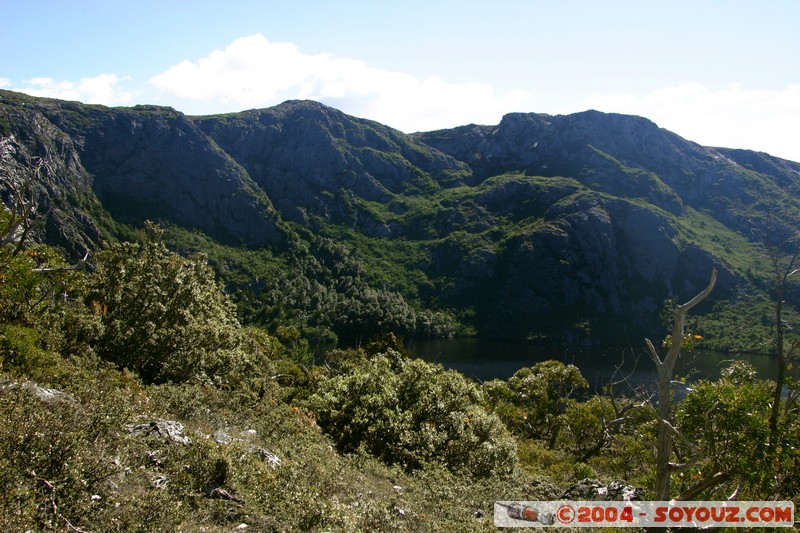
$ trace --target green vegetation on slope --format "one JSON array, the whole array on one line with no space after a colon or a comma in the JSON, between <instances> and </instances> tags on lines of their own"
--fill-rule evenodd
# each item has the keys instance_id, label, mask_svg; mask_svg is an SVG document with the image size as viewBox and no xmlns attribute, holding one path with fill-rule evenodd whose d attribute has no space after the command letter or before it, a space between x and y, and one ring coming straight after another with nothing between
<instances>
[{"instance_id":1,"label":"green vegetation on slope","mask_svg":"<svg viewBox=\"0 0 800 533\"><path fill-rule=\"evenodd\" d=\"M149 226L136 243L113 244L89 260L95 268L84 272L44 245L0 247L0 430L0 523L5 530L93 530L112 531L227 530L246 524L255 530L344 531L494 530L492 508L495 500L558 499L568 485L586 477L628 480L646 492L652 485L656 420L650 404L630 390L628 397L610 393L584 396L585 380L576 367L551 360L521 370L509 379L478 384L440 366L410 358L393 334L380 335L360 349L331 351L325 366L309 366L308 346L292 327L278 327L274 334L237 323L232 305L203 256L184 257L165 250L159 229ZM737 363L716 382L700 382L677 408L675 427L685 435L677 450L678 457L698 454L689 470L674 473L675 494L714 499L736 490L741 499L800 499L798 410L795 380L780 416L775 449L763 448L773 383L757 379L748 367Z\"/></svg>"},{"instance_id":2,"label":"green vegetation on slope","mask_svg":"<svg viewBox=\"0 0 800 533\"><path fill-rule=\"evenodd\" d=\"M774 287L763 247L749 232L764 206L775 206L782 229L792 229L797 200L783 193L770 176L743 167L720 174L716 155L679 159L661 172L604 146L571 144L557 172L532 161L478 178L463 164L374 123L352 123L332 111L306 103L290 103L278 112L251 112L276 127L286 112L304 134L279 138L276 160L297 155L285 143L310 141L324 161L296 156L308 169L302 176L290 165L281 182L290 194L268 195L258 166L274 162L244 157L262 154L259 147L235 160L223 137L243 133L234 123L244 116L194 121L162 107L119 111L2 94L3 104L13 104L13 114L0 127L42 136L45 154L31 148L3 160L4 191L41 177L44 189L5 194L0 218L0 500L3 530L231 530L243 522L256 530L492 530L491 504L496 500L554 499L581 478L624 479L645 491L653 488L658 423L648 392L608 390L587 395L580 368L545 360L506 379L476 383L440 366L413 359L395 336L448 336L459 332L556 343L596 342L637 334L626 328L641 318L657 315L666 298L691 297L694 279L720 267L720 285L701 315L690 317L689 330L732 352L772 349L775 307L768 294ZM672 458L689 466L673 474L674 497L799 499L800 438L792 309L784 309L790 367L775 429L769 427L776 384L759 379L740 363L725 371L719 381L697 383L672 413L678 438ZM14 217L44 198L78 203L95 220L93 254L72 264L47 244L34 244ZM90 177L98 189L144 176L176 178L163 168L179 169L182 200L163 203L181 209L184 220L160 212L165 230L149 223L135 231L141 211L115 220L89 186ZM193 136L220 174L186 173L188 155L159 150L171 130ZM83 152L90 136L119 135L132 157L107 162L108 152ZM321 363L311 344L338 341L360 347L330 351ZM150 150L136 152L125 129L148 126L135 137ZM241 199L209 217L219 197ZM220 177L233 187L220 189L198 185ZM328 165L348 156L351 173ZM259 205L254 219L231 217ZM279 215L268 204L276 197L284 210ZM26 123L25 107L42 113ZM709 185L720 195L696 192ZM790 238L778 255L793 251Z\"/></svg>"},{"instance_id":3,"label":"green vegetation on slope","mask_svg":"<svg viewBox=\"0 0 800 533\"><path fill-rule=\"evenodd\" d=\"M168 229L166 241L173 250L204 253L236 302L241 322L272 327L289 322L312 340L354 345L381 331L395 330L407 337L464 334L548 344L609 344L640 337L660 327L658 315L664 299L679 299L697 289L712 266L721 269L719 290L701 311L718 324L716 308L745 305L741 297L768 298L772 281L752 225L769 212L790 229L800 223L796 164L745 151L706 149L669 133L642 118L590 112L566 116L511 114L496 126L473 126L410 136L374 122L358 119L312 101L292 101L272 108L214 117L187 117L174 109L151 106L108 108L0 92L0 99L5 144L13 145L12 166L42 165L35 181L35 205L51 216L37 231L37 239L60 246L76 259L99 249L104 240L130 241L148 218ZM706 338L706 346L729 347L733 332L714 327ZM800 293L790 290L786 302L798 305Z\"/></svg>"}]
</instances>

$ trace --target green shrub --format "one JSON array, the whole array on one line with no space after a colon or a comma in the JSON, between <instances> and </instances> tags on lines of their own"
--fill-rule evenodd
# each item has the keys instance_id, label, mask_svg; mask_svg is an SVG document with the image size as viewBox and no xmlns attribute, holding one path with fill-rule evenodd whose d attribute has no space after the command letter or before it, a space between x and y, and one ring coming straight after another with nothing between
<instances>
[{"instance_id":1,"label":"green shrub","mask_svg":"<svg viewBox=\"0 0 800 533\"><path fill-rule=\"evenodd\" d=\"M554 447L562 426L562 416L567 406L569 399L579 391L588 387L588 383L576 366L549 359L518 371L506 383L495 379L483 385L493 408L513 431L527 438L537 438L548 442L550 448Z\"/></svg>"},{"instance_id":2,"label":"green shrub","mask_svg":"<svg viewBox=\"0 0 800 533\"><path fill-rule=\"evenodd\" d=\"M563 429L560 436L559 445L573 456L576 461L585 461L598 453L609 444L612 437L611 430L606 424L615 418L614 413L607 400L599 396L594 396L583 402L570 399L563 417Z\"/></svg>"},{"instance_id":3,"label":"green shrub","mask_svg":"<svg viewBox=\"0 0 800 533\"><path fill-rule=\"evenodd\" d=\"M124 424L140 406L137 397L137 385L113 369L86 367L93 374L89 377L76 368L71 374L71 387L62 391L45 388L24 380L3 380L0 390L0 458L0 525L4 531L46 530L67 531L75 528L110 531L118 528L114 525L141 521L137 530L162 530L174 527L179 523L139 470L125 467L128 446ZM146 516L143 510L154 511Z\"/></svg>"},{"instance_id":4,"label":"green shrub","mask_svg":"<svg viewBox=\"0 0 800 533\"><path fill-rule=\"evenodd\" d=\"M0 371L8 372L14 375L23 375L38 379L42 376L48 374L51 369L56 366L58 356L41 348L41 335L37 330L21 326L0 324Z\"/></svg>"},{"instance_id":5,"label":"green shrub","mask_svg":"<svg viewBox=\"0 0 800 533\"><path fill-rule=\"evenodd\" d=\"M453 470L464 470L479 476L511 472L515 465L515 446L505 427L496 416L487 413L481 406L482 396L480 389L460 374L420 360L407 359L391 349L386 355L377 355L364 366L351 369L346 373L323 381L315 395L310 398L309 405L316 414L318 423L335 442L341 452L354 452L362 447L390 464L398 464L409 470L414 470L429 462L443 463Z\"/></svg>"},{"instance_id":6,"label":"green shrub","mask_svg":"<svg viewBox=\"0 0 800 533\"><path fill-rule=\"evenodd\" d=\"M721 472L734 486L739 485L742 494L755 498L774 498L773 487L777 473L784 470L796 470L798 455L797 451L781 455L769 447L769 419L774 383L757 379L755 370L745 362L736 362L715 382L703 380L694 384L693 389L677 407L676 420L683 435L702 452L702 459L688 475L685 485ZM786 434L781 427L781 435L779 439L787 451L797 448L799 442L783 441Z\"/></svg>"},{"instance_id":7,"label":"green shrub","mask_svg":"<svg viewBox=\"0 0 800 533\"><path fill-rule=\"evenodd\" d=\"M243 332L236 318L234 306L222 290L204 256L182 257L167 250L161 239L160 229L148 224L143 244L112 244L95 256L96 271L89 281L88 304L100 316L103 328L97 344L97 352L101 357L138 373L147 382L183 381L194 380L224 384L228 375L241 375L252 362L242 348Z\"/></svg>"}]
</instances>

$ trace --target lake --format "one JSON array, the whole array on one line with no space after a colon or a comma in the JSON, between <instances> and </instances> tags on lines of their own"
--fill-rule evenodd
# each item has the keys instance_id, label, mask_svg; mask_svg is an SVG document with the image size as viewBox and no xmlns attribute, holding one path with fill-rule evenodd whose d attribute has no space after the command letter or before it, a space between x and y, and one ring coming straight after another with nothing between
<instances>
[{"instance_id":1,"label":"lake","mask_svg":"<svg viewBox=\"0 0 800 533\"><path fill-rule=\"evenodd\" d=\"M595 391L611 381L617 381L625 377L632 387L655 385L656 376L655 366L647 353L644 342L638 347L608 347L602 348L560 347L550 348L481 339L468 338L445 340L415 340L410 342L409 349L412 355L428 361L442 364L445 368L457 370L469 377L484 381L496 378L507 379L521 368L534 365L538 362L553 359L577 366ZM767 355L751 354L733 354L702 350L682 352L676 370L676 376L686 376L689 381L705 378L715 379L733 359L744 360L754 366L762 378L774 380L777 372L775 358Z\"/></svg>"}]
</instances>

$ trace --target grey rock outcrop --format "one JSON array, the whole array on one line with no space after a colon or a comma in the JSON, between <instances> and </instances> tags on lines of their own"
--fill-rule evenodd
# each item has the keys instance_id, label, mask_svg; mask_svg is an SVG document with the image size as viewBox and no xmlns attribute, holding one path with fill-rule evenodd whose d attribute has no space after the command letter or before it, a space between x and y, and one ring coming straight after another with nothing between
<instances>
[{"instance_id":1,"label":"grey rock outcrop","mask_svg":"<svg viewBox=\"0 0 800 533\"><path fill-rule=\"evenodd\" d=\"M47 162L39 188L43 213L49 213L45 241L59 244L78 255L97 247L102 239L101 223L113 221L141 225L145 219L168 222L202 231L222 241L260 245L275 245L284 242L285 232L270 201L241 167L181 113L169 108L138 106L134 108L108 108L30 97L0 90L0 117L8 131L1 132L4 136L13 135L28 157L42 158Z\"/></svg>"},{"instance_id":2,"label":"grey rock outcrop","mask_svg":"<svg viewBox=\"0 0 800 533\"><path fill-rule=\"evenodd\" d=\"M586 478L567 488L561 497L565 499L576 501L642 501L646 495L646 490L635 487L622 480L616 480L606 484L602 483L596 479Z\"/></svg>"},{"instance_id":3,"label":"grey rock outcrop","mask_svg":"<svg viewBox=\"0 0 800 533\"><path fill-rule=\"evenodd\" d=\"M159 419L148 422L137 424L130 424L128 427L129 432L133 434L151 435L155 435L165 440L183 445L187 445L191 443L191 438L184 434L184 427L182 423L176 421Z\"/></svg>"},{"instance_id":4,"label":"grey rock outcrop","mask_svg":"<svg viewBox=\"0 0 800 533\"><path fill-rule=\"evenodd\" d=\"M71 403L78 403L76 399L71 395L65 392L56 389L44 387L38 384L28 381L21 381L11 379L0 380L0 392L15 390L24 390L35 396L45 402L54 402L59 401Z\"/></svg>"}]
</instances>

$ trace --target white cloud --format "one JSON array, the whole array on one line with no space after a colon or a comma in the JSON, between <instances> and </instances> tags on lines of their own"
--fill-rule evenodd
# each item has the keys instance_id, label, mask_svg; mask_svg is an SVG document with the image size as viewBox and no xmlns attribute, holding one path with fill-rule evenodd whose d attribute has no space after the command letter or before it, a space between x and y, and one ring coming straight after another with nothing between
<instances>
[{"instance_id":1,"label":"white cloud","mask_svg":"<svg viewBox=\"0 0 800 533\"><path fill-rule=\"evenodd\" d=\"M780 90L748 88L739 83L712 90L703 84L692 82L665 88L641 95L627 94L594 95L585 102L586 107L609 112L619 112L645 116L665 128L675 132L686 138L704 145L751 149L765 151L777 156L800 161L800 84L790 85Z\"/></svg>"},{"instance_id":2,"label":"white cloud","mask_svg":"<svg viewBox=\"0 0 800 533\"><path fill-rule=\"evenodd\" d=\"M75 100L87 103L107 105L122 105L130 103L133 97L131 92L125 90L119 86L122 81L126 81L130 78L121 78L114 74L102 74L97 76L83 78L76 82L72 81L61 81L46 77L39 77L25 80L23 86L13 89L34 96L47 97L68 100Z\"/></svg>"},{"instance_id":3,"label":"white cloud","mask_svg":"<svg viewBox=\"0 0 800 533\"><path fill-rule=\"evenodd\" d=\"M405 73L388 71L370 66L359 60L335 57L328 54L307 55L290 43L272 43L259 34L235 40L223 50L218 50L197 61L183 61L151 79L151 84L180 98L200 104L193 107L209 112L237 111L248 108L270 106L289 99L312 99L326 103L353 115L370 118L405 131L425 130L455 126L471 122L496 124L504 113L517 110L530 96L521 90L498 95L489 84L452 84L435 77L420 79Z\"/></svg>"},{"instance_id":4,"label":"white cloud","mask_svg":"<svg viewBox=\"0 0 800 533\"><path fill-rule=\"evenodd\" d=\"M11 85L11 81L7 78L4 78L0 77L0 88L5 88L10 86Z\"/></svg>"}]
</instances>

